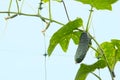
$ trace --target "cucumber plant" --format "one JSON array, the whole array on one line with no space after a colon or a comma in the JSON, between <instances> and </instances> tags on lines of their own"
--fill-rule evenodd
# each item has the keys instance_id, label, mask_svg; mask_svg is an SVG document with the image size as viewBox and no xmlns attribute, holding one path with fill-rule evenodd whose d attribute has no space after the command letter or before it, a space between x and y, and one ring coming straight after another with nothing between
<instances>
[{"instance_id":1,"label":"cucumber plant","mask_svg":"<svg viewBox=\"0 0 120 80\"><path fill-rule=\"evenodd\" d=\"M95 51L95 55L98 60L97 62L93 63L90 65L83 63L79 64L81 65L75 77L75 80L85 80L89 73L91 73L96 76L99 80L102 80L101 77L94 73L95 70L97 69L101 69L107 67L109 70L111 77L112 80L114 80L115 75L114 73L114 69L117 62L120 61L120 40L118 39L113 39L110 41L103 42L102 44L99 44L96 40L92 35L89 30L91 25L90 24L91 16L93 12L94 9L99 10L108 10L112 11L112 4L116 3L119 0L73 0L76 1L76 2L85 4L90 5L91 8L90 11L88 19L87 24L85 27L83 25L83 19L79 17L74 20L70 20L64 0L41 0L37 9L37 13L35 14L31 14L22 12L23 3L20 7L19 3L21 2L24 3L24 0L16 0L17 10L18 11L11 11L11 5L14 3L12 2L14 1L10 0L9 7L7 11L0 11L1 14L6 13L4 14L8 14L8 17L5 18L6 20L14 18L18 16L19 15L36 17L40 18L42 22L43 22L46 24L46 28L42 31L44 32L49 28L51 23L55 23L61 25L61 28L53 34L53 35L50 40L50 43L47 50L47 54L51 57L52 53L57 45L60 44L61 47L64 52L66 52L67 51L70 40L71 39L72 39L74 43L78 45L78 47L76 50L75 57L74 55L75 61L76 63L80 63L85 57L85 56L90 47L91 48ZM65 24L64 24L59 21L52 19L51 5L52 1L56 1L63 4L68 20L69 21ZM45 17L41 15L42 9L44 9L43 5L45 4L48 4L48 13L49 17ZM97 46L97 48L93 47L92 42L94 42Z\"/></svg>"}]
</instances>

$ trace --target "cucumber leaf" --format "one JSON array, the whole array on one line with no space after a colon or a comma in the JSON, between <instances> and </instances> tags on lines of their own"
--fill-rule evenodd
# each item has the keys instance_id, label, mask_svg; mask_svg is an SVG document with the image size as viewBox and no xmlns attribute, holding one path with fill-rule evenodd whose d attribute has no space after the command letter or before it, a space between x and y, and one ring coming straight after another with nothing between
<instances>
[{"instance_id":1,"label":"cucumber leaf","mask_svg":"<svg viewBox=\"0 0 120 80\"><path fill-rule=\"evenodd\" d=\"M112 39L111 42L104 42L100 45L104 52L109 65L110 65L111 70L115 71L114 70L115 64L118 62L116 61L120 61L120 40L114 39ZM96 56L103 60L104 60L103 56L100 54L96 53ZM99 52L99 49L98 50Z\"/></svg>"},{"instance_id":2,"label":"cucumber leaf","mask_svg":"<svg viewBox=\"0 0 120 80\"><path fill-rule=\"evenodd\" d=\"M83 25L83 22L81 18L78 18L73 21L68 22L67 24L62 27L56 32L54 33L50 40L50 43L48 49L48 55L50 56L52 53L55 47L59 44L61 45L59 46L61 46L63 51L66 52L67 50L70 39L72 39L76 45L77 44L79 43L79 37L81 33L81 31L77 30L76 32L76 28L77 29Z\"/></svg>"},{"instance_id":3,"label":"cucumber leaf","mask_svg":"<svg viewBox=\"0 0 120 80\"><path fill-rule=\"evenodd\" d=\"M116 61L120 61L120 40L114 39L112 39L111 42L114 46L116 51L116 57L115 55Z\"/></svg>"},{"instance_id":4,"label":"cucumber leaf","mask_svg":"<svg viewBox=\"0 0 120 80\"><path fill-rule=\"evenodd\" d=\"M104 60L100 60L91 65L81 64L81 65L76 75L75 80L86 80L86 78L88 75L90 73L96 70L97 69L105 68L106 66L106 62Z\"/></svg>"},{"instance_id":5,"label":"cucumber leaf","mask_svg":"<svg viewBox=\"0 0 120 80\"><path fill-rule=\"evenodd\" d=\"M109 10L112 10L112 4L118 1L119 0L75 0L81 2L84 4L88 4L93 7L97 9L98 10L107 10L105 9Z\"/></svg>"}]
</instances>

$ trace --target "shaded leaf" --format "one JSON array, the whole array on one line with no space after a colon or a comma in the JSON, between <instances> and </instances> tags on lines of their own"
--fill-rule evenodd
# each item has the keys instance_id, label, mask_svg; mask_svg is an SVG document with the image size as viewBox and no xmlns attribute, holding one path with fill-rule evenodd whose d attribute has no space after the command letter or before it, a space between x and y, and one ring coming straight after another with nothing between
<instances>
[{"instance_id":1,"label":"shaded leaf","mask_svg":"<svg viewBox=\"0 0 120 80\"><path fill-rule=\"evenodd\" d=\"M73 31L75 30L83 25L83 22L81 18L78 18L76 19L73 21L68 22L68 23L61 28L56 32L54 33L50 40L50 43L48 49L48 55L50 56L54 49L57 45L58 44L60 44L64 52L65 50L66 52L69 42L70 38L74 38L77 36L73 37L76 33L78 37L78 33L79 33L81 32L77 32ZM74 40L75 43L78 43L76 39L76 41Z\"/></svg>"},{"instance_id":2,"label":"shaded leaf","mask_svg":"<svg viewBox=\"0 0 120 80\"><path fill-rule=\"evenodd\" d=\"M72 39L75 44L78 44L79 42L79 38L81 34L82 31L76 31L72 33L71 36Z\"/></svg>"},{"instance_id":3,"label":"shaded leaf","mask_svg":"<svg viewBox=\"0 0 120 80\"><path fill-rule=\"evenodd\" d=\"M80 68L79 69L75 78L75 80L86 80L87 75L92 72L96 70L96 69L105 68L106 66L106 62L104 60L100 60L95 63L91 65L81 64Z\"/></svg>"},{"instance_id":4,"label":"shaded leaf","mask_svg":"<svg viewBox=\"0 0 120 80\"><path fill-rule=\"evenodd\" d=\"M60 42L60 45L63 51L66 52L68 48L70 39L72 38L73 42L76 44L80 43L79 42L79 37L81 34L81 32L80 31L76 31L71 33L70 34L63 37Z\"/></svg>"},{"instance_id":5,"label":"shaded leaf","mask_svg":"<svg viewBox=\"0 0 120 80\"><path fill-rule=\"evenodd\" d=\"M102 10L107 9L108 10L112 10L112 6L111 5L117 1L119 0L75 0L81 2L85 4L88 4L93 7L97 9L98 10Z\"/></svg>"}]
</instances>

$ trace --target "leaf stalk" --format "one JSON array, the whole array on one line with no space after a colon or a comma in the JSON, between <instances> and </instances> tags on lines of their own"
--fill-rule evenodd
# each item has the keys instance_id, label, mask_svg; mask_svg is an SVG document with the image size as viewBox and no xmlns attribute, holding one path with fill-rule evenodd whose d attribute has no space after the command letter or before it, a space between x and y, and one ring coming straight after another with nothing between
<instances>
[{"instance_id":1,"label":"leaf stalk","mask_svg":"<svg viewBox=\"0 0 120 80\"><path fill-rule=\"evenodd\" d=\"M89 26L92 15L93 11L93 7L91 6L90 12L87 23L86 28L86 32L88 32L90 27L91 26Z\"/></svg>"},{"instance_id":2,"label":"leaf stalk","mask_svg":"<svg viewBox=\"0 0 120 80\"><path fill-rule=\"evenodd\" d=\"M97 45L99 47L100 51L99 53L103 55L103 57L106 62L106 64L110 73L112 80L114 80L114 76L115 77L113 72L110 68L110 66L108 62L104 52L100 45L99 44L95 39L96 38L93 38L90 34L91 37Z\"/></svg>"}]
</instances>

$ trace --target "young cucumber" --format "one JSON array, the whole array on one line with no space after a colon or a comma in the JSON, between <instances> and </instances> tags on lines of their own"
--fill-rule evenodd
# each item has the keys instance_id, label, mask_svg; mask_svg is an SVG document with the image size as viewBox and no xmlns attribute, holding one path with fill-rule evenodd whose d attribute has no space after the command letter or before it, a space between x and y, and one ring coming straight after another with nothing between
<instances>
[{"instance_id":1,"label":"young cucumber","mask_svg":"<svg viewBox=\"0 0 120 80\"><path fill-rule=\"evenodd\" d=\"M84 58L88 50L91 43L91 39L88 33L87 32L83 32L80 37L80 41L75 55L75 61L76 63L80 63Z\"/></svg>"}]
</instances>

